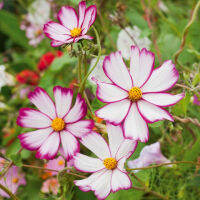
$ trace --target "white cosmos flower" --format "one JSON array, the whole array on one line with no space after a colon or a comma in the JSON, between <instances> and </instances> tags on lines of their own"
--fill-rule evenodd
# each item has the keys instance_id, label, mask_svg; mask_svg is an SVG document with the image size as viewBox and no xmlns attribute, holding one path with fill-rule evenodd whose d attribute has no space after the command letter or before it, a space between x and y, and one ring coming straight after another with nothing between
<instances>
[{"instance_id":1,"label":"white cosmos flower","mask_svg":"<svg viewBox=\"0 0 200 200\"><path fill-rule=\"evenodd\" d=\"M7 85L12 86L13 86L15 82L14 81L14 77L10 74L6 72L5 71L5 67L4 65L0 65L0 91L2 87Z\"/></svg>"},{"instance_id":2,"label":"white cosmos flower","mask_svg":"<svg viewBox=\"0 0 200 200\"><path fill-rule=\"evenodd\" d=\"M125 59L129 59L130 57L130 48L132 45L136 45L131 37L133 37L137 44L140 49L143 48L150 49L151 41L146 37L142 38L141 35L141 31L137 26L133 26L133 28L129 27L126 27L125 30L123 29L120 31L118 36L117 43L117 48L120 52L121 50L122 55Z\"/></svg>"},{"instance_id":3,"label":"white cosmos flower","mask_svg":"<svg viewBox=\"0 0 200 200\"><path fill-rule=\"evenodd\" d=\"M157 142L150 145L145 146L140 153L140 156L136 159L128 161L128 167L131 168L137 168L146 167L154 163L156 164L165 163L169 163L170 161L162 154L160 146L160 142ZM134 172L138 172L140 170L134 170Z\"/></svg>"},{"instance_id":4,"label":"white cosmos flower","mask_svg":"<svg viewBox=\"0 0 200 200\"><path fill-rule=\"evenodd\" d=\"M101 56L99 62L98 62L96 67L95 68L89 76L88 79L91 82L89 83L95 84L97 83L91 78L93 77L98 80L101 81L109 82L109 80L105 74L103 70L103 63L105 56ZM89 72L92 69L95 64L97 60L97 58L94 58L91 60Z\"/></svg>"},{"instance_id":5,"label":"white cosmos flower","mask_svg":"<svg viewBox=\"0 0 200 200\"><path fill-rule=\"evenodd\" d=\"M86 192L90 190L94 191L94 192L98 199L105 199L111 192L115 192L121 189L129 189L132 185L131 181L124 168L124 164L127 158L131 156L137 146L137 142L133 140L125 139L123 135L122 126L114 126L108 123L107 127L109 146L102 136L94 132L85 136L81 139L81 143L94 153L98 158L89 157L80 153L77 154L74 159L74 165L77 170L88 173L93 173L88 178L81 180L76 180L75 183L81 190Z\"/></svg>"},{"instance_id":6,"label":"white cosmos flower","mask_svg":"<svg viewBox=\"0 0 200 200\"><path fill-rule=\"evenodd\" d=\"M95 112L96 116L105 120L115 125L118 125L122 123L125 137L143 142L147 142L149 138L148 127L147 123L153 123L157 121L166 119L172 121L174 120L171 115L163 107L171 106L175 104L183 98L184 94L173 95L166 92L174 86L178 80L179 74L171 60L167 60L158 68L154 69L154 61L155 57L153 53L145 49L145 48L140 51L138 47L131 46L130 71L126 66L120 52L111 53L110 55L105 57L103 67L106 75L113 83L109 83L97 81L97 98L101 101L107 104Z\"/></svg>"}]
</instances>

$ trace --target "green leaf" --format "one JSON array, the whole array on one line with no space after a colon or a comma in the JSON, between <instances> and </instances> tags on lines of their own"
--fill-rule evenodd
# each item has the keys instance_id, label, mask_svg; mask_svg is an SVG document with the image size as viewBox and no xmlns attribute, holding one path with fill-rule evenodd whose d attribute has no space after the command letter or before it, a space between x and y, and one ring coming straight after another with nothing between
<instances>
[{"instance_id":1,"label":"green leaf","mask_svg":"<svg viewBox=\"0 0 200 200\"><path fill-rule=\"evenodd\" d=\"M21 155L19 154L14 153L16 154L11 154L10 157L11 160L13 161L14 165L19 166L19 167L22 166L22 162Z\"/></svg>"},{"instance_id":2,"label":"green leaf","mask_svg":"<svg viewBox=\"0 0 200 200\"><path fill-rule=\"evenodd\" d=\"M0 31L7 35L13 42L25 48L29 48L28 41L28 40L25 35L24 31L21 30L20 27L19 23L16 16L8 11L2 10L0 12Z\"/></svg>"}]
</instances>

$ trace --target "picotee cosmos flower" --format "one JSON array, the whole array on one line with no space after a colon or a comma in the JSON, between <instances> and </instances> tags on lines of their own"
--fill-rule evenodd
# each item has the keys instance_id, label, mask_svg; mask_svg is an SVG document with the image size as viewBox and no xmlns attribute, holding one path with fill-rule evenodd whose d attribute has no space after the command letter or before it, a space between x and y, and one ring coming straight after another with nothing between
<instances>
[{"instance_id":1,"label":"picotee cosmos flower","mask_svg":"<svg viewBox=\"0 0 200 200\"><path fill-rule=\"evenodd\" d=\"M51 45L54 47L69 43L76 42L80 40L81 39L94 39L90 36L86 34L91 26L94 22L96 18L96 12L97 14L96 6L92 5L87 8L86 7L86 2L82 0L79 4L79 17L75 9L69 6L63 6L58 13L57 17L60 23L55 22L51 21L44 25L44 31L45 35L51 39L52 39Z\"/></svg>"},{"instance_id":2,"label":"picotee cosmos flower","mask_svg":"<svg viewBox=\"0 0 200 200\"><path fill-rule=\"evenodd\" d=\"M93 120L80 120L84 118L87 112L87 107L83 98L78 94L76 101L73 107L71 108L72 103L73 93L71 89L64 88L59 86L55 86L53 90L55 100L55 104L43 88L37 87L33 92L29 93L28 98L38 109L24 108L20 109L18 118L17 119L17 124L22 127L39 129L37 130L22 134L18 136L20 140L22 146L27 149L33 151L37 151L36 157L42 159L52 159L56 156L59 149L61 142L64 153L67 159L69 159L75 155L79 150L79 144L76 137L81 138L86 134L90 133L93 126Z\"/></svg>"},{"instance_id":3,"label":"picotee cosmos flower","mask_svg":"<svg viewBox=\"0 0 200 200\"><path fill-rule=\"evenodd\" d=\"M159 68L154 69L154 54L144 48L140 52L139 47L131 46L130 70L128 70L122 58L121 52L112 53L104 59L103 69L106 75L113 83L108 83L97 81L97 98L101 101L108 104L96 111L96 115L101 118L115 125L122 123L125 137L143 142L148 141L149 136L147 123L152 123L157 121L166 119L172 121L173 119L169 112L162 108L176 104L179 101L184 97L184 94L173 95L165 92L171 89L177 81L179 76L174 64L169 60L165 61Z\"/></svg>"},{"instance_id":4,"label":"picotee cosmos flower","mask_svg":"<svg viewBox=\"0 0 200 200\"><path fill-rule=\"evenodd\" d=\"M127 158L131 156L137 146L137 142L133 140L125 139L123 135L122 127L109 124L107 124L107 129L109 142L109 146L102 136L94 132L85 136L81 139L81 143L94 153L98 158L94 158L78 153L74 158L74 165L77 170L88 173L94 173L87 178L82 180L76 180L75 183L81 190L86 192L90 190L94 191L94 192L98 199L105 199L111 192L115 192L122 189L129 189L132 185L131 181L124 168L124 164Z\"/></svg>"}]
</instances>

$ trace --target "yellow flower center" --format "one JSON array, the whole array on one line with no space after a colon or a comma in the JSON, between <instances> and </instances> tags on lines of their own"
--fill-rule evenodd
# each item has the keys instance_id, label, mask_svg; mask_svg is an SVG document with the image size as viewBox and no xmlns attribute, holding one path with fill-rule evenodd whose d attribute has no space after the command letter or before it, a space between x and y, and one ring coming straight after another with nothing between
<instances>
[{"instance_id":1,"label":"yellow flower center","mask_svg":"<svg viewBox=\"0 0 200 200\"><path fill-rule=\"evenodd\" d=\"M129 92L129 99L132 101L137 101L141 99L142 97L142 93L141 89L137 87L135 87L131 88L131 90Z\"/></svg>"},{"instance_id":2,"label":"yellow flower center","mask_svg":"<svg viewBox=\"0 0 200 200\"><path fill-rule=\"evenodd\" d=\"M14 183L18 183L19 179L17 178L13 178L12 181Z\"/></svg>"},{"instance_id":3,"label":"yellow flower center","mask_svg":"<svg viewBox=\"0 0 200 200\"><path fill-rule=\"evenodd\" d=\"M58 166L59 164L60 166L64 164L64 161L63 160L59 160L58 162Z\"/></svg>"},{"instance_id":4,"label":"yellow flower center","mask_svg":"<svg viewBox=\"0 0 200 200\"><path fill-rule=\"evenodd\" d=\"M80 28L75 28L70 31L71 32L71 36L74 37L78 37L81 33L82 29Z\"/></svg>"},{"instance_id":5,"label":"yellow flower center","mask_svg":"<svg viewBox=\"0 0 200 200\"><path fill-rule=\"evenodd\" d=\"M107 158L103 160L103 163L104 165L107 169L112 170L116 168L117 166L117 162L115 158Z\"/></svg>"},{"instance_id":6,"label":"yellow flower center","mask_svg":"<svg viewBox=\"0 0 200 200\"><path fill-rule=\"evenodd\" d=\"M65 127L65 123L63 119L59 118L56 117L52 122L52 124L51 125L54 131L62 131Z\"/></svg>"}]
</instances>

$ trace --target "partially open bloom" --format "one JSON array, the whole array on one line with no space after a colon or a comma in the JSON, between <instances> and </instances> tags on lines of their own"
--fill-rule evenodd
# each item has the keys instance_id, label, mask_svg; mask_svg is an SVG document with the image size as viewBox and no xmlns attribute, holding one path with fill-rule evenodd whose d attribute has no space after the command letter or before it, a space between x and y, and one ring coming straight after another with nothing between
<instances>
[{"instance_id":1,"label":"partially open bloom","mask_svg":"<svg viewBox=\"0 0 200 200\"><path fill-rule=\"evenodd\" d=\"M58 178L55 178L53 177L48 179L44 182L43 183L41 190L43 193L54 193L52 194L57 195L59 187L59 183L57 179Z\"/></svg>"},{"instance_id":2,"label":"partially open bloom","mask_svg":"<svg viewBox=\"0 0 200 200\"><path fill-rule=\"evenodd\" d=\"M93 120L80 120L86 115L87 111L87 107L83 98L78 94L76 101L73 107L71 108L72 103L73 93L71 89L64 88L59 86L55 86L53 90L55 100L55 104L43 88L37 87L33 92L29 93L28 98L38 109L23 108L19 110L19 115L17 119L17 125L28 128L34 128L38 130L22 134L18 136L20 140L22 146L27 149L33 151L37 151L36 157L42 159L52 159L56 156L59 149L61 142L64 153L67 159L69 159L75 155L79 150L79 144L76 137L81 138L86 134L90 133L93 126Z\"/></svg>"},{"instance_id":3,"label":"partially open bloom","mask_svg":"<svg viewBox=\"0 0 200 200\"><path fill-rule=\"evenodd\" d=\"M143 142L148 141L149 136L147 123L152 123L157 121L166 119L172 121L173 119L169 112L162 108L176 104L179 101L185 96L183 94L174 95L164 92L169 90L174 86L178 79L178 72L171 60L165 61L159 68L153 69L154 65L154 54L146 50L145 48L140 51L138 47L132 46L131 49L130 70L128 70L123 60L120 52L112 53L104 59L104 63L103 68L106 75L112 82L111 84L97 81L97 98L101 101L108 104L95 112L97 116L115 125L122 123L125 137Z\"/></svg>"},{"instance_id":4,"label":"partially open bloom","mask_svg":"<svg viewBox=\"0 0 200 200\"><path fill-rule=\"evenodd\" d=\"M140 155L137 159L131 160L127 162L129 168L137 168L146 167L154 163L156 164L165 163L169 163L170 161L162 154L160 146L160 142L157 142L150 145L145 146L140 153ZM138 172L140 170L134 170L134 172Z\"/></svg>"},{"instance_id":5,"label":"partially open bloom","mask_svg":"<svg viewBox=\"0 0 200 200\"><path fill-rule=\"evenodd\" d=\"M87 192L85 191L93 190L98 199L105 199L111 192L115 192L121 189L129 189L132 185L131 181L124 168L124 164L127 158L131 156L137 146L137 142L133 140L125 139L123 135L122 126L114 126L110 124L107 124L107 129L109 142L109 146L102 136L94 132L91 134L85 136L81 139L81 143L94 153L98 158L94 158L78 153L74 158L74 165L76 169L83 172L94 173L87 178L82 180L76 180L75 183L81 190Z\"/></svg>"},{"instance_id":6,"label":"partially open bloom","mask_svg":"<svg viewBox=\"0 0 200 200\"><path fill-rule=\"evenodd\" d=\"M48 162L45 166L45 168L50 169L51 169L59 171L63 170L65 167L65 161L63 157L61 156L58 157L58 158L48 161ZM57 172L55 171L51 171L52 176L53 175L57 175Z\"/></svg>"},{"instance_id":7,"label":"partially open bloom","mask_svg":"<svg viewBox=\"0 0 200 200\"><path fill-rule=\"evenodd\" d=\"M133 45L137 45L133 42L135 41L140 49L145 48L149 50L150 48L151 42L148 37L142 37L141 35L141 31L137 26L133 26L133 28L129 27L125 27L127 28L121 30L118 35L117 44L117 48L120 52L121 50L122 56L126 59L130 59L130 47Z\"/></svg>"},{"instance_id":8,"label":"partially open bloom","mask_svg":"<svg viewBox=\"0 0 200 200\"><path fill-rule=\"evenodd\" d=\"M39 67L37 68L41 71L47 69L49 67L56 57L60 57L64 54L63 53L62 51L57 51L55 52L48 52L46 53L41 57L37 67Z\"/></svg>"},{"instance_id":9,"label":"partially open bloom","mask_svg":"<svg viewBox=\"0 0 200 200\"><path fill-rule=\"evenodd\" d=\"M19 83L31 85L38 85L39 79L39 75L34 71L30 70L26 69L28 70L24 70L17 74L16 77L16 78Z\"/></svg>"},{"instance_id":10,"label":"partially open bloom","mask_svg":"<svg viewBox=\"0 0 200 200\"><path fill-rule=\"evenodd\" d=\"M24 174L21 173L19 167L13 166L8 170L8 171L5 176L5 177L0 179L0 184L1 184L6 187L14 194L16 193L19 186L22 185L26 185L26 181L24 177ZM10 196L2 190L0 188L0 195L4 197L10 198Z\"/></svg>"},{"instance_id":11,"label":"partially open bloom","mask_svg":"<svg viewBox=\"0 0 200 200\"><path fill-rule=\"evenodd\" d=\"M96 18L96 12L97 14L96 6L92 5L87 8L86 7L86 2L82 0L79 4L79 17L77 14L76 10L73 8L69 6L63 6L58 13L57 17L60 23L55 22L51 21L44 25L44 31L45 35L51 39L52 39L51 45L54 47L69 43L76 42L80 40L81 39L94 39L90 36L85 34L88 32L88 31L90 27L94 22Z\"/></svg>"}]
</instances>

